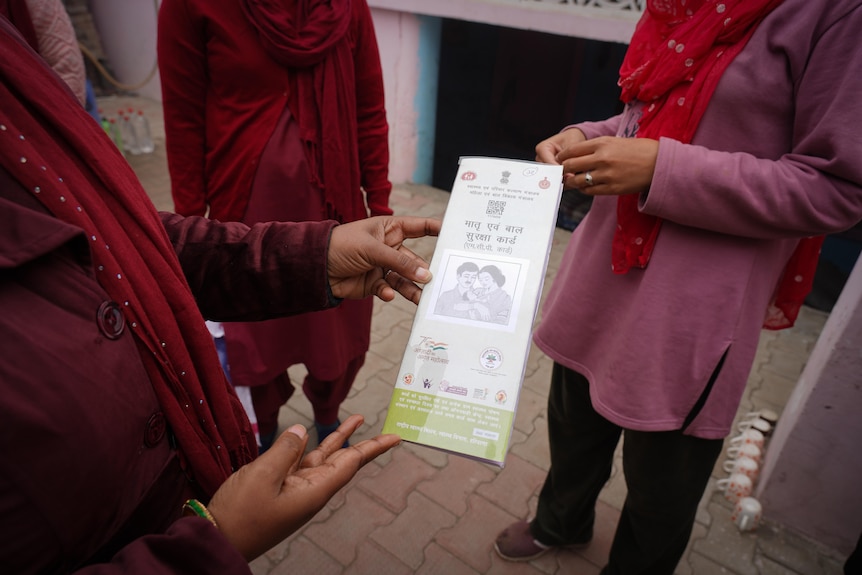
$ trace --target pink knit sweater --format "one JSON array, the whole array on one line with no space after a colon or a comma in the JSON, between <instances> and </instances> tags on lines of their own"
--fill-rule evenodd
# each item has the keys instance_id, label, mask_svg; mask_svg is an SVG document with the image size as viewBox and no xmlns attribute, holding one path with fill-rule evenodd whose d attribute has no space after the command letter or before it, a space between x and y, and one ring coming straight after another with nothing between
<instances>
[{"instance_id":1,"label":"pink knit sweater","mask_svg":"<svg viewBox=\"0 0 862 575\"><path fill-rule=\"evenodd\" d=\"M27 5L36 34L39 47L38 52L54 71L65 81L82 105L84 105L86 96L86 75L83 58L71 20L61 0L26 0Z\"/></svg>"},{"instance_id":2,"label":"pink knit sweater","mask_svg":"<svg viewBox=\"0 0 862 575\"><path fill-rule=\"evenodd\" d=\"M620 276L611 271L611 243L616 225L616 196L597 197L588 215L574 232L543 309L534 342L554 360L585 375L590 380L593 405L604 417L626 428L651 431L680 429L726 352L724 363L702 409L685 432L703 438L721 438L729 432L751 369L765 312L783 268L800 237L836 232L853 226L862 216L862 142L857 125L862 113L862 75L852 72L862 68L862 45L857 38L862 25L862 3L858 0L786 0L764 20L743 51L725 71L690 146L665 138L661 139L654 177L648 193L641 200L640 210L664 219L649 266ZM630 134L638 116L636 107L608 121L578 125L588 137Z\"/></svg>"}]
</instances>

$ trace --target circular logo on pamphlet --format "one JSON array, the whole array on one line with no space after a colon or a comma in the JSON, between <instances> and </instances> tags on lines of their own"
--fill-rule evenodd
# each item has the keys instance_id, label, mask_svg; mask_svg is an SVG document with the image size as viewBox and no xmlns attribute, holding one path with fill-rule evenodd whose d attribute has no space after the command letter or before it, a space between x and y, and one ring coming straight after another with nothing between
<instances>
[{"instance_id":1,"label":"circular logo on pamphlet","mask_svg":"<svg viewBox=\"0 0 862 575\"><path fill-rule=\"evenodd\" d=\"M491 347L484 350L483 351L480 358L480 363L484 369L493 370L499 368L502 363L502 353L496 348Z\"/></svg>"},{"instance_id":2,"label":"circular logo on pamphlet","mask_svg":"<svg viewBox=\"0 0 862 575\"><path fill-rule=\"evenodd\" d=\"M476 173L471 171L467 171L462 174L461 179L467 181L472 181L476 179L477 178L477 174Z\"/></svg>"},{"instance_id":3,"label":"circular logo on pamphlet","mask_svg":"<svg viewBox=\"0 0 862 575\"><path fill-rule=\"evenodd\" d=\"M550 182L547 177L546 177L541 180L538 184L541 189L547 189L551 186Z\"/></svg>"},{"instance_id":4,"label":"circular logo on pamphlet","mask_svg":"<svg viewBox=\"0 0 862 575\"><path fill-rule=\"evenodd\" d=\"M408 373L403 376L402 380L404 384L408 386L412 385L413 381L414 381L414 377L412 373Z\"/></svg>"},{"instance_id":5,"label":"circular logo on pamphlet","mask_svg":"<svg viewBox=\"0 0 862 575\"><path fill-rule=\"evenodd\" d=\"M505 391L501 390L499 390L495 395L495 402L498 404L505 404L507 400L507 395Z\"/></svg>"}]
</instances>

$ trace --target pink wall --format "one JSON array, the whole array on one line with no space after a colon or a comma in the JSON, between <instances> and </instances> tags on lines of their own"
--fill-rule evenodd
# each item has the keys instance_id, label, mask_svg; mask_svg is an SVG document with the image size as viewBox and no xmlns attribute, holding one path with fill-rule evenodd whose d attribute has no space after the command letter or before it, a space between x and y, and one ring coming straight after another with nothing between
<instances>
[{"instance_id":1,"label":"pink wall","mask_svg":"<svg viewBox=\"0 0 862 575\"><path fill-rule=\"evenodd\" d=\"M395 183L409 182L416 169L418 136L416 126L418 112L414 105L420 70L418 55L419 31L419 22L414 14L384 10L373 9L372 14L375 25L384 77L385 100L390 131L389 135L390 155L390 179Z\"/></svg>"}]
</instances>

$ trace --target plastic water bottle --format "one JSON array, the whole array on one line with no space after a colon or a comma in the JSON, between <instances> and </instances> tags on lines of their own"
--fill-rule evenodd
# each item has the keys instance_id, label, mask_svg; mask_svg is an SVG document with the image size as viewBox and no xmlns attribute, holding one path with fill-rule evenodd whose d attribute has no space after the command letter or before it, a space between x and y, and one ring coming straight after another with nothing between
<instances>
[{"instance_id":1,"label":"plastic water bottle","mask_svg":"<svg viewBox=\"0 0 862 575\"><path fill-rule=\"evenodd\" d=\"M142 110L138 110L136 115L132 116L133 125L137 139L138 147L141 153L152 153L154 150L154 144L148 120Z\"/></svg>"},{"instance_id":2,"label":"plastic water bottle","mask_svg":"<svg viewBox=\"0 0 862 575\"><path fill-rule=\"evenodd\" d=\"M135 129L130 117L125 115L120 110L119 114L120 118L120 127L122 135L122 140L125 151L134 155L139 155L141 151Z\"/></svg>"},{"instance_id":3,"label":"plastic water bottle","mask_svg":"<svg viewBox=\"0 0 862 575\"><path fill-rule=\"evenodd\" d=\"M114 118L110 118L108 121L108 132L117 147L124 156L125 152L123 141L122 133L120 127Z\"/></svg>"},{"instance_id":4,"label":"plastic water bottle","mask_svg":"<svg viewBox=\"0 0 862 575\"><path fill-rule=\"evenodd\" d=\"M111 125L108 119L103 116L102 116L100 120L100 124L102 128L109 137L113 137L112 134L111 129Z\"/></svg>"}]
</instances>

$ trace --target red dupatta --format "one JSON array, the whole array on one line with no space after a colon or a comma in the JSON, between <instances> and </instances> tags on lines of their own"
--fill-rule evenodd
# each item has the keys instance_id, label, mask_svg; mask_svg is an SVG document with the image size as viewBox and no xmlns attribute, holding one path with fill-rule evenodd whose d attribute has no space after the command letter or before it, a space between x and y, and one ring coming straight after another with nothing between
<instances>
[{"instance_id":1,"label":"red dupatta","mask_svg":"<svg viewBox=\"0 0 862 575\"><path fill-rule=\"evenodd\" d=\"M620 70L621 99L626 103L637 101L644 103L637 136L649 138L669 137L684 143L690 143L723 72L744 47L762 19L779 4L782 0L651 0L635 31ZM612 265L615 273L626 273L633 267L646 268L661 226L661 219L639 212L637 194L619 196L617 209L618 225L612 248ZM786 268L763 326L772 329L791 327L812 284L822 237L802 239Z\"/></svg>"},{"instance_id":2,"label":"red dupatta","mask_svg":"<svg viewBox=\"0 0 862 575\"><path fill-rule=\"evenodd\" d=\"M109 138L76 101L66 87L22 41L6 19L0 18L0 145L0 164L56 217L83 229L91 247L94 275L112 299L120 304L159 402L178 443L180 461L190 478L208 495L212 495L233 470L253 459L254 438L242 407L220 367L215 348L158 215L136 176Z\"/></svg>"},{"instance_id":3,"label":"red dupatta","mask_svg":"<svg viewBox=\"0 0 862 575\"><path fill-rule=\"evenodd\" d=\"M313 184L323 190L330 217L343 222L366 218L367 214L360 193L359 154L357 140L357 119L353 55L346 37L352 21L353 11L350 0L242 0L241 5L246 17L256 30L264 49L275 61L291 71L291 107L299 126Z\"/></svg>"}]
</instances>

